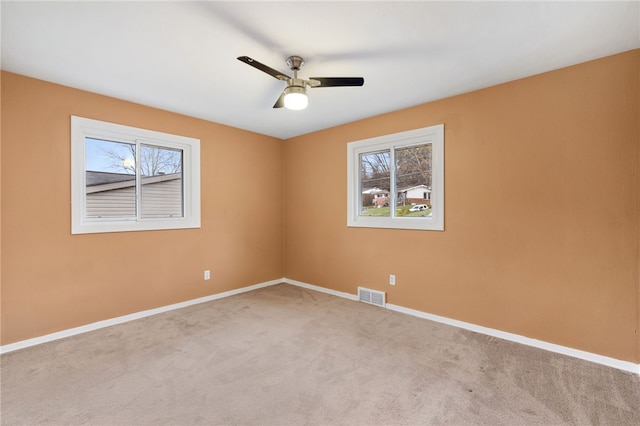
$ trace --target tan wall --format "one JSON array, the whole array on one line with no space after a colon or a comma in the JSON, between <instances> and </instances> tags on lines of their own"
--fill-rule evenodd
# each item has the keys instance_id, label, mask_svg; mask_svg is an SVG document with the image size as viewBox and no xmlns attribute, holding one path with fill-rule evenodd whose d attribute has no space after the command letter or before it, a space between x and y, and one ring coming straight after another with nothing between
<instances>
[{"instance_id":1,"label":"tan wall","mask_svg":"<svg viewBox=\"0 0 640 426\"><path fill-rule=\"evenodd\" d=\"M2 120L2 104L1 100L2 96L2 78L3 74L0 70L0 345L1 343L1 321L3 309L2 286L2 231L2 182L1 178L2 174Z\"/></svg>"},{"instance_id":2,"label":"tan wall","mask_svg":"<svg viewBox=\"0 0 640 426\"><path fill-rule=\"evenodd\" d=\"M638 259L637 263L638 269L637 292L636 291L637 299L637 324L636 328L637 350L637 360L640 361L640 225L638 228ZM636 179L640 180L640 147L637 149L637 159L636 174L635 172ZM636 200L636 207L637 211L640 211L640 193L637 193ZM640 119L636 120L637 132L640 135ZM640 81L640 66L636 68L637 80ZM636 100L638 109L640 109L640 96L638 96ZM638 145L640 146L640 137L639 135Z\"/></svg>"},{"instance_id":3,"label":"tan wall","mask_svg":"<svg viewBox=\"0 0 640 426\"><path fill-rule=\"evenodd\" d=\"M633 362L640 362L640 179L640 50L631 52L299 137L284 142L265 136L3 72L1 112L1 295L2 345L93 322L282 277L282 276L354 294L358 285L387 291L388 302ZM85 235L70 235L70 183L69 118L71 114L202 139L202 229ZM346 142L425 126L445 123L446 207L444 232L346 228ZM260 210L234 205L237 193L259 180L271 190L255 194ZM212 281L202 281L202 270L212 269ZM390 272L398 276L395 288L387 285Z\"/></svg>"},{"instance_id":4,"label":"tan wall","mask_svg":"<svg viewBox=\"0 0 640 426\"><path fill-rule=\"evenodd\" d=\"M2 194L2 345L89 323L283 277L282 240L282 141L261 135L3 72L2 77ZM202 229L79 235L70 234L70 114L201 139ZM252 207L237 205L237 193L259 181L268 191L253 194ZM203 281L204 269L212 269L212 281Z\"/></svg>"},{"instance_id":5,"label":"tan wall","mask_svg":"<svg viewBox=\"0 0 640 426\"><path fill-rule=\"evenodd\" d=\"M639 270L640 180L638 175L640 138L640 49L630 52L287 140L284 147L285 211L285 277L353 294L358 285L386 291L390 303L628 361L640 362L639 321ZM346 143L352 141L441 123L445 123L445 232L346 228ZM397 286L388 286L388 274L396 274Z\"/></svg>"}]
</instances>

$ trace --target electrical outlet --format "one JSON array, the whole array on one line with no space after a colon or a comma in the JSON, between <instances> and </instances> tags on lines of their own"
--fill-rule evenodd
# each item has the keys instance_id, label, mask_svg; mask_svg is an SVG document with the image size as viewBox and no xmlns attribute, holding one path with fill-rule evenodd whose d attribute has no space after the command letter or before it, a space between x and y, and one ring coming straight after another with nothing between
<instances>
[{"instance_id":1,"label":"electrical outlet","mask_svg":"<svg viewBox=\"0 0 640 426\"><path fill-rule=\"evenodd\" d=\"M389 284L391 285L395 285L396 283L396 279L395 275L391 274L389 276Z\"/></svg>"},{"instance_id":2,"label":"electrical outlet","mask_svg":"<svg viewBox=\"0 0 640 426\"><path fill-rule=\"evenodd\" d=\"M204 273L204 280L210 280L211 276L210 274L210 270L205 270Z\"/></svg>"}]
</instances>

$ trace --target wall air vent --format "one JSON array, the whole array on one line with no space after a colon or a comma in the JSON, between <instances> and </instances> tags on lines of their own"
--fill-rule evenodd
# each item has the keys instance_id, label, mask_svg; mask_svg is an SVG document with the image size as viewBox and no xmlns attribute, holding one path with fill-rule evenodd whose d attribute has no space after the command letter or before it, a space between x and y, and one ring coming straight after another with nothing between
<instances>
[{"instance_id":1,"label":"wall air vent","mask_svg":"<svg viewBox=\"0 0 640 426\"><path fill-rule=\"evenodd\" d=\"M358 299L363 302L383 307L385 306L385 293L383 292L365 288L361 287L358 287Z\"/></svg>"}]
</instances>

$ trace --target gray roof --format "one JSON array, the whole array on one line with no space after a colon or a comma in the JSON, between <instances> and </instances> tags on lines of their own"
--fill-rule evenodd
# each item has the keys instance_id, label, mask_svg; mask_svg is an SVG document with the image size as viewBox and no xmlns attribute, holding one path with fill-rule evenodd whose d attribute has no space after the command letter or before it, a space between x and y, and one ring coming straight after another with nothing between
<instances>
[{"instance_id":1,"label":"gray roof","mask_svg":"<svg viewBox=\"0 0 640 426\"><path fill-rule=\"evenodd\" d=\"M90 171L86 171L86 186L93 186L105 184L122 182L127 181L135 180L135 175L130 174L114 173L106 172Z\"/></svg>"}]
</instances>

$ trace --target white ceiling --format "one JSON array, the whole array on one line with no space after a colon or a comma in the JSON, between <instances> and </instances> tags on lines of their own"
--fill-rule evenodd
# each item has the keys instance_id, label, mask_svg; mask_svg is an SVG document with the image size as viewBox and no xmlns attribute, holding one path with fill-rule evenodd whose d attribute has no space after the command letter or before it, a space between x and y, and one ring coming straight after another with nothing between
<instances>
[{"instance_id":1,"label":"white ceiling","mask_svg":"<svg viewBox=\"0 0 640 426\"><path fill-rule=\"evenodd\" d=\"M640 2L460 2L396 1L308 2L148 2L57 2L1 1L1 67L5 70L281 138L287 138L485 87L640 47ZM365 86L309 89L309 107L302 111L271 108L286 84L235 59L244 54L290 75L284 59L295 54L306 59L300 77L363 76Z\"/></svg>"}]
</instances>

